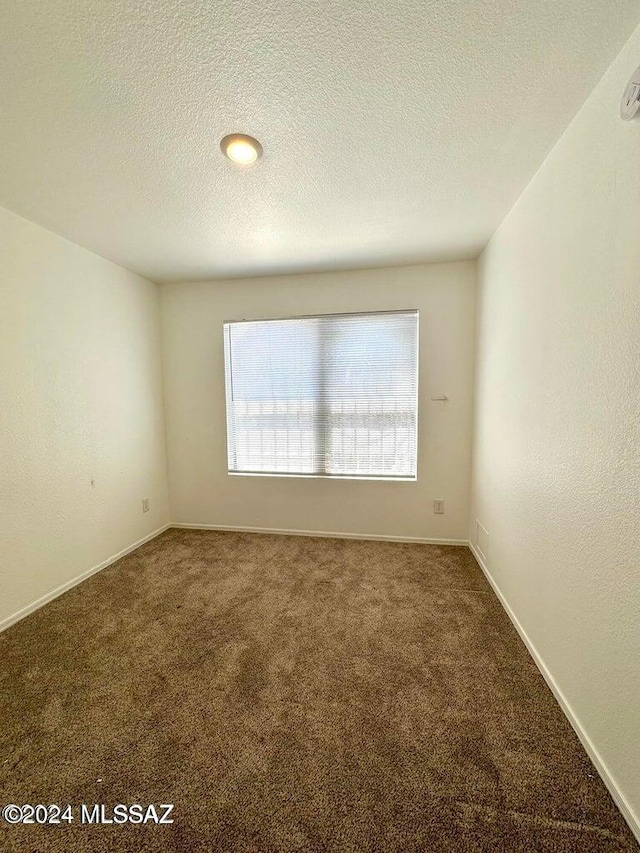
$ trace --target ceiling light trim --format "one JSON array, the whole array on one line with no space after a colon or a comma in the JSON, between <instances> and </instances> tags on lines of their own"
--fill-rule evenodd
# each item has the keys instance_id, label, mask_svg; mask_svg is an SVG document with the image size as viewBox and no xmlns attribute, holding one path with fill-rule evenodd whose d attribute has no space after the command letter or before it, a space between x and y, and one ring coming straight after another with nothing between
<instances>
[{"instance_id":1,"label":"ceiling light trim","mask_svg":"<svg viewBox=\"0 0 640 853\"><path fill-rule=\"evenodd\" d=\"M263 151L261 143L256 139L246 134L238 133L234 133L224 136L220 143L220 147L224 155L236 165L243 167L248 167L253 165L262 157Z\"/></svg>"}]
</instances>

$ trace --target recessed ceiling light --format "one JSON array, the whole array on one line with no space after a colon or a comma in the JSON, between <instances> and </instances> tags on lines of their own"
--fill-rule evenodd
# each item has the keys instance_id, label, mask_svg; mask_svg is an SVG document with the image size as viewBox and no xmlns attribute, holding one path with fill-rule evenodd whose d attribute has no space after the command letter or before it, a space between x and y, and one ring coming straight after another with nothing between
<instances>
[{"instance_id":1,"label":"recessed ceiling light","mask_svg":"<svg viewBox=\"0 0 640 853\"><path fill-rule=\"evenodd\" d=\"M257 140L247 135L241 134L231 134L224 137L221 141L220 146L223 153L233 162L239 165L248 166L256 162L262 154L262 146Z\"/></svg>"}]
</instances>

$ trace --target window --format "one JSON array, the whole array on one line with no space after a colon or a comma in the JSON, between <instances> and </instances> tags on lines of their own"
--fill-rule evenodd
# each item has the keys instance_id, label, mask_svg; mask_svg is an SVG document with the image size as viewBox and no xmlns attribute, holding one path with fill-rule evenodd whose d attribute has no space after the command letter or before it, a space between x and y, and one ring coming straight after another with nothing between
<instances>
[{"instance_id":1,"label":"window","mask_svg":"<svg viewBox=\"0 0 640 853\"><path fill-rule=\"evenodd\" d=\"M345 314L287 319L232 322L224 325L229 473L366 478L416 479L418 314L417 310L356 314Z\"/></svg>"}]
</instances>

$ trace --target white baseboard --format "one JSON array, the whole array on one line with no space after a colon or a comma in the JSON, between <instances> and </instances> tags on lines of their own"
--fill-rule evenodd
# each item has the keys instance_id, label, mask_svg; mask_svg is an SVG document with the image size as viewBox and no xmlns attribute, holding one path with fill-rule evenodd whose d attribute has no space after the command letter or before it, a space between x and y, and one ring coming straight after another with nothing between
<instances>
[{"instance_id":1,"label":"white baseboard","mask_svg":"<svg viewBox=\"0 0 640 853\"><path fill-rule=\"evenodd\" d=\"M167 523L124 549L47 593L13 614L0 621L0 633L38 609L88 578L92 575L112 564L170 528L171 524Z\"/></svg>"},{"instance_id":2,"label":"white baseboard","mask_svg":"<svg viewBox=\"0 0 640 853\"><path fill-rule=\"evenodd\" d=\"M225 532L240 532L294 536L298 536L363 540L421 544L468 546L468 541L460 539L443 539L370 534L288 529L202 524L178 523L173 522L170 527L180 529L207 530Z\"/></svg>"},{"instance_id":3,"label":"white baseboard","mask_svg":"<svg viewBox=\"0 0 640 853\"><path fill-rule=\"evenodd\" d=\"M487 567L476 546L470 541L469 547L488 581L525 645L565 715L569 721L625 820L636 838L640 843L640 819L624 796L615 780L567 699L513 611Z\"/></svg>"}]
</instances>

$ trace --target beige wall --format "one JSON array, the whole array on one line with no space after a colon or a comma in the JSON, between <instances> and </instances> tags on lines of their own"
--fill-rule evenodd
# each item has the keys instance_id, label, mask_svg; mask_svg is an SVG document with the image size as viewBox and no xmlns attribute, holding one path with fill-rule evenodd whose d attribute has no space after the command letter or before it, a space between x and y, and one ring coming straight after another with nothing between
<instances>
[{"instance_id":1,"label":"beige wall","mask_svg":"<svg viewBox=\"0 0 640 853\"><path fill-rule=\"evenodd\" d=\"M0 550L0 627L11 621L20 611L168 522L168 507L160 363L159 310L156 286L0 208ZM142 514L141 498L150 498L150 512Z\"/></svg>"},{"instance_id":2,"label":"beige wall","mask_svg":"<svg viewBox=\"0 0 640 853\"><path fill-rule=\"evenodd\" d=\"M168 451L173 522L225 526L466 540L470 467L472 362L473 356L475 264L461 263L376 270L167 285L161 287ZM225 320L403 308L420 309L419 468L417 483L293 478L232 477L227 474L222 324ZM446 501L445 516L434 516L431 502L438 497ZM430 402L430 395L447 394L449 403Z\"/></svg>"},{"instance_id":3,"label":"beige wall","mask_svg":"<svg viewBox=\"0 0 640 853\"><path fill-rule=\"evenodd\" d=\"M640 61L640 29L602 80L485 250L480 267L473 487L470 539L476 541L476 518L488 529L487 568L580 727L637 831L640 808L640 549L638 536L640 513L640 123L623 123L618 116L618 104L626 81Z\"/></svg>"}]
</instances>

